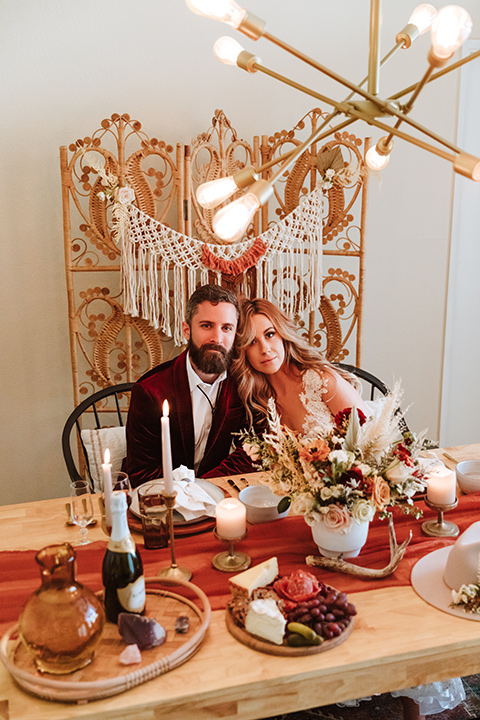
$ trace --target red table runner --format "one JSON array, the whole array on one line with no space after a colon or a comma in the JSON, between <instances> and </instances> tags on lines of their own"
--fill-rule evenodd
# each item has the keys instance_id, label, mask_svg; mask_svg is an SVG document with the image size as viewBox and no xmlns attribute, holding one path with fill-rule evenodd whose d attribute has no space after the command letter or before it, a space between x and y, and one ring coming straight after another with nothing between
<instances>
[{"instance_id":1,"label":"red table runner","mask_svg":"<svg viewBox=\"0 0 480 720\"><path fill-rule=\"evenodd\" d=\"M252 566L273 556L278 557L280 573L284 575L305 566L305 557L316 553L310 529L301 517L288 517L275 522L249 526L247 538L237 546L252 557ZM455 538L430 538L421 533L422 520L417 521L400 514L395 514L395 527L398 544L402 542L412 529L413 537L399 566L393 574L381 580L365 580L316 568L308 568L324 582L349 593L385 587L409 585L412 567L418 559L438 548L455 543ZM177 564L186 566L193 571L192 581L207 593L213 610L223 608L230 597L228 582L230 575L213 569L211 565L212 556L228 547L214 538L212 531L196 536L178 538L175 543ZM18 619L22 606L31 593L40 586L39 568L35 560L36 550L0 552L0 635ZM367 541L358 558L352 560L355 564L369 568L386 566L389 558L388 522L375 519L371 524ZM102 589L101 570L103 557L107 543L98 541L77 549L77 579L95 591ZM461 496L456 510L446 516L458 525L461 533L479 518L480 495ZM156 551L146 550L139 544L146 577L155 576L159 569L170 564L170 549ZM436 518L435 513L420 502L425 519Z\"/></svg>"}]
</instances>

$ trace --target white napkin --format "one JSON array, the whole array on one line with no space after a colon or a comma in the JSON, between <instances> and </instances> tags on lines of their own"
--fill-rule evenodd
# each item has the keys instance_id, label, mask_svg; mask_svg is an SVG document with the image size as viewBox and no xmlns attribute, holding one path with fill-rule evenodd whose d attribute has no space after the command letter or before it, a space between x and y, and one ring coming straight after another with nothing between
<instances>
[{"instance_id":1,"label":"white napkin","mask_svg":"<svg viewBox=\"0 0 480 720\"><path fill-rule=\"evenodd\" d=\"M174 481L179 481L184 480L190 482L195 482L195 473L193 469L190 469L183 465L181 465L173 471L172 476Z\"/></svg>"},{"instance_id":2,"label":"white napkin","mask_svg":"<svg viewBox=\"0 0 480 720\"><path fill-rule=\"evenodd\" d=\"M175 500L175 510L181 514L187 522L198 517L206 516L215 516L215 511L216 503L210 495L198 485L193 482L182 480L180 481L174 481L174 488L177 493Z\"/></svg>"},{"instance_id":3,"label":"white napkin","mask_svg":"<svg viewBox=\"0 0 480 720\"><path fill-rule=\"evenodd\" d=\"M215 510L216 504L212 497L202 488L195 483L195 476L194 471L182 465L173 471L174 488L177 493L175 500L175 510L181 514L187 522L198 517L206 516L215 516Z\"/></svg>"}]
</instances>

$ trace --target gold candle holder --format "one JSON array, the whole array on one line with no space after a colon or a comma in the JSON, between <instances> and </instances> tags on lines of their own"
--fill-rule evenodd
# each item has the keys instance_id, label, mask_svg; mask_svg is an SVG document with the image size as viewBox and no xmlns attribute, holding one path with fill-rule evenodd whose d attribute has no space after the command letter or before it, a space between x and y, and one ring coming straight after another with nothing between
<instances>
[{"instance_id":1,"label":"gold candle holder","mask_svg":"<svg viewBox=\"0 0 480 720\"><path fill-rule=\"evenodd\" d=\"M444 520L443 513L447 511L452 510L458 505L458 499L455 499L454 503L443 505L435 504L429 501L426 497L425 502L428 507L438 512L437 520L428 520L423 523L421 528L423 533L429 536L438 537L455 537L459 535L459 527L453 522Z\"/></svg>"},{"instance_id":2,"label":"gold candle holder","mask_svg":"<svg viewBox=\"0 0 480 720\"><path fill-rule=\"evenodd\" d=\"M173 510L175 505L176 492L174 489L171 494L164 491L162 493L167 509L167 521L169 530L171 557L171 565L167 568L161 569L157 574L157 576L174 580L179 579L189 581L192 576L191 570L185 567L180 567L176 564L175 553L175 547L173 514Z\"/></svg>"},{"instance_id":3,"label":"gold candle holder","mask_svg":"<svg viewBox=\"0 0 480 720\"><path fill-rule=\"evenodd\" d=\"M217 540L228 543L228 551L224 551L214 556L212 560L212 566L216 569L225 572L235 572L247 569L251 563L251 559L249 555L243 552L235 551L234 544L243 540L247 535L247 529L241 537L235 538L225 538L219 535L215 528L214 533Z\"/></svg>"}]
</instances>

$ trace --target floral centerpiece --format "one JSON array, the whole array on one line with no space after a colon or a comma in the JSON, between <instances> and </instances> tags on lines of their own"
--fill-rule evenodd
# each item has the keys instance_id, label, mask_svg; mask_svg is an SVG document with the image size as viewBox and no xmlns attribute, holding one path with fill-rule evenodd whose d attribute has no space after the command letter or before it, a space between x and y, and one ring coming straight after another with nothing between
<instances>
[{"instance_id":1,"label":"floral centerpiece","mask_svg":"<svg viewBox=\"0 0 480 720\"><path fill-rule=\"evenodd\" d=\"M355 408L348 408L337 414L331 430L304 436L296 434L281 424L273 398L269 402L267 431L261 437L253 432L241 432L242 447L260 469L268 471L261 481L282 497L278 510L285 510L290 502L294 513L303 515L306 523L313 527L322 520L326 529L340 533L347 533L352 523L370 522L377 512L381 518L388 517L392 506L402 506L404 511L418 518L422 513L413 502L414 495L426 488L423 469L417 457L423 446L423 436L417 437L411 432L399 433L397 412L399 405L400 389L397 385L392 393L376 402L370 418Z\"/></svg>"}]
</instances>

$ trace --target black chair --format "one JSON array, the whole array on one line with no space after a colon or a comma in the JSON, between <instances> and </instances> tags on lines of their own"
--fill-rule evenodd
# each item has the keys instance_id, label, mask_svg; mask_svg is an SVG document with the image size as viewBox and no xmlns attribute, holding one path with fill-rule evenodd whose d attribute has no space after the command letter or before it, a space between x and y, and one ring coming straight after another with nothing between
<instances>
[{"instance_id":1,"label":"black chair","mask_svg":"<svg viewBox=\"0 0 480 720\"><path fill-rule=\"evenodd\" d=\"M100 407L99 403L109 397L114 396L115 405L108 408L107 414L109 423L108 427L111 427L112 413L115 414L118 426L124 426L124 420L118 396L125 395L129 396L133 383L128 382L122 384L106 387L83 400L68 417L62 433L62 449L64 458L71 481L83 480L87 479L93 485L87 452L81 436L82 425L81 424L82 416L87 413L93 416L96 430L108 426L102 425ZM79 467L77 467L71 441L75 436L78 449L82 454L79 458Z\"/></svg>"},{"instance_id":2,"label":"black chair","mask_svg":"<svg viewBox=\"0 0 480 720\"><path fill-rule=\"evenodd\" d=\"M389 393L389 388L378 378L372 374L360 368L349 364L339 363L334 363L334 366L338 367L346 371L351 373L360 379L369 391L369 397L364 399L372 400L371 401L378 397L378 393L384 396ZM399 416L399 428L402 433L409 432L409 429L402 412L399 407L396 412Z\"/></svg>"}]
</instances>

